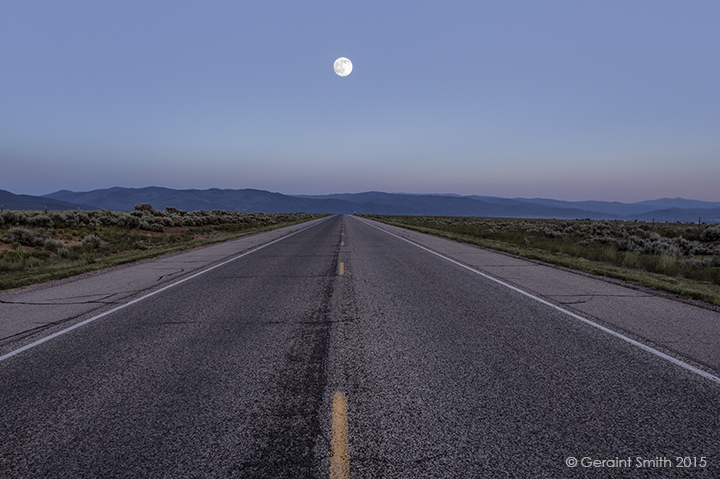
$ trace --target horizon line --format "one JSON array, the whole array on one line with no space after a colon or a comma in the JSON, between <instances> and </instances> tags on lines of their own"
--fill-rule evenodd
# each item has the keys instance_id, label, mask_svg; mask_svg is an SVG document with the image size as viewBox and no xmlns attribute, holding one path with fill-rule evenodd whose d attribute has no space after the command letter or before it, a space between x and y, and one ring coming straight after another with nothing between
<instances>
[{"instance_id":1,"label":"horizon line","mask_svg":"<svg viewBox=\"0 0 720 479\"><path fill-rule=\"evenodd\" d=\"M42 197L63 191L74 193L88 193L117 188L133 190L138 190L152 188L159 188L178 191L206 191L213 190L230 191L253 190L266 192L293 197L318 197L338 195L354 195L370 193L378 193L396 195L421 196L448 196L465 198L478 197L517 200L548 200L572 203L590 202L632 204L664 200L676 200L693 201L707 203L720 203L720 200L716 201L703 200L681 197L664 197L628 202L616 200L597 200L593 199L573 200L567 200L537 196L532 197L512 196L503 196L476 194L465 195L451 192L441 193L434 192L430 193L412 193L399 191L391 192L376 190L369 190L351 193L343 192L312 194L301 193L293 194L253 187L237 188L221 188L217 187L203 188L176 188L164 186L153 185L138 187L116 186L98 188L82 191L77 191L65 188L48 193L39 195L24 193L16 193L9 190L3 190L12 194L38 197Z\"/></svg>"}]
</instances>

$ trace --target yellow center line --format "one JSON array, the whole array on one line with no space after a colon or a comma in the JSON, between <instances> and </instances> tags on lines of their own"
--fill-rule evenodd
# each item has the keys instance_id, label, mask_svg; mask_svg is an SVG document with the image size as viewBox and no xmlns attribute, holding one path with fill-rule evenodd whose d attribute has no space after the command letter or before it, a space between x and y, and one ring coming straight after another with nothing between
<instances>
[{"instance_id":1,"label":"yellow center line","mask_svg":"<svg viewBox=\"0 0 720 479\"><path fill-rule=\"evenodd\" d=\"M341 241L341 246L344 246L344 241Z\"/></svg>"},{"instance_id":2,"label":"yellow center line","mask_svg":"<svg viewBox=\"0 0 720 479\"><path fill-rule=\"evenodd\" d=\"M339 275L343 275L344 273L344 262L340 262L339 265Z\"/></svg>"},{"instance_id":3,"label":"yellow center line","mask_svg":"<svg viewBox=\"0 0 720 479\"><path fill-rule=\"evenodd\" d=\"M332 417L331 442L330 479L349 479L349 454L348 435L347 412L347 400L344 392L336 391L333 398Z\"/></svg>"}]
</instances>

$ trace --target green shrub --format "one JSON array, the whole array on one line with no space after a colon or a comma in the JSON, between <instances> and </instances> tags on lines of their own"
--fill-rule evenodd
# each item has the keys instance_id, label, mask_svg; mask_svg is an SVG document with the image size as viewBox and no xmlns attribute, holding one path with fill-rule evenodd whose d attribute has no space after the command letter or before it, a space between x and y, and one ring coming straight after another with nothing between
<instances>
[{"instance_id":1,"label":"green shrub","mask_svg":"<svg viewBox=\"0 0 720 479\"><path fill-rule=\"evenodd\" d=\"M82 241L83 245L89 245L94 249L96 249L100 247L102 243L102 241L98 236L92 235L88 235L84 237Z\"/></svg>"},{"instance_id":2,"label":"green shrub","mask_svg":"<svg viewBox=\"0 0 720 479\"><path fill-rule=\"evenodd\" d=\"M21 262L28 258L29 254L27 252L20 250L15 250L11 251L6 252L6 260L10 262Z\"/></svg>"},{"instance_id":3,"label":"green shrub","mask_svg":"<svg viewBox=\"0 0 720 479\"><path fill-rule=\"evenodd\" d=\"M41 260L47 260L50 256L50 252L48 251L36 250L30 253L31 257L40 259Z\"/></svg>"},{"instance_id":4,"label":"green shrub","mask_svg":"<svg viewBox=\"0 0 720 479\"><path fill-rule=\"evenodd\" d=\"M62 241L50 239L51 238L46 238L45 241L44 246L45 250L53 252L57 252L58 249L64 246L64 244Z\"/></svg>"},{"instance_id":5,"label":"green shrub","mask_svg":"<svg viewBox=\"0 0 720 479\"><path fill-rule=\"evenodd\" d=\"M0 215L3 218L4 224L11 225L19 226L21 224L25 224L27 217L27 215L18 211L2 211Z\"/></svg>"},{"instance_id":6,"label":"green shrub","mask_svg":"<svg viewBox=\"0 0 720 479\"><path fill-rule=\"evenodd\" d=\"M146 212L153 212L155 211L151 205L152 204L142 203L143 204L133 206L135 211Z\"/></svg>"},{"instance_id":7,"label":"green shrub","mask_svg":"<svg viewBox=\"0 0 720 479\"><path fill-rule=\"evenodd\" d=\"M139 227L140 223L140 219L138 217L131 214L123 213L117 219L117 224L122 227L130 229Z\"/></svg>"},{"instance_id":8,"label":"green shrub","mask_svg":"<svg viewBox=\"0 0 720 479\"><path fill-rule=\"evenodd\" d=\"M700 236L700 240L706 242L711 242L720 240L720 226L709 226L702 232Z\"/></svg>"},{"instance_id":9,"label":"green shrub","mask_svg":"<svg viewBox=\"0 0 720 479\"><path fill-rule=\"evenodd\" d=\"M44 215L35 215L37 216L32 216L27 220L27 224L30 226L46 228L53 228L53 223L52 219L48 216Z\"/></svg>"},{"instance_id":10,"label":"green shrub","mask_svg":"<svg viewBox=\"0 0 720 479\"><path fill-rule=\"evenodd\" d=\"M188 213L187 212L182 210L180 210L174 207L168 206L166 206L165 210L167 213L184 215Z\"/></svg>"},{"instance_id":11,"label":"green shrub","mask_svg":"<svg viewBox=\"0 0 720 479\"><path fill-rule=\"evenodd\" d=\"M16 227L10 230L12 241L17 242L21 244L27 246L44 245L44 239L31 230Z\"/></svg>"}]
</instances>

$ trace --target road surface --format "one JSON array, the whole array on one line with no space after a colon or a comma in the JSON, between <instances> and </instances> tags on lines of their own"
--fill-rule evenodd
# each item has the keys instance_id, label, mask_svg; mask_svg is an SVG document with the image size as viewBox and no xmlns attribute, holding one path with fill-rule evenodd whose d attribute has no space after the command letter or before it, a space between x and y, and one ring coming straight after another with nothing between
<instances>
[{"instance_id":1,"label":"road surface","mask_svg":"<svg viewBox=\"0 0 720 479\"><path fill-rule=\"evenodd\" d=\"M293 478L720 477L720 391L718 345L720 313L574 273L349 216L332 217L226 244L220 249L204 249L72 281L0 295L0 355L0 477L168 478L193 477ZM158 273L167 263L193 265L167 275Z\"/></svg>"}]
</instances>

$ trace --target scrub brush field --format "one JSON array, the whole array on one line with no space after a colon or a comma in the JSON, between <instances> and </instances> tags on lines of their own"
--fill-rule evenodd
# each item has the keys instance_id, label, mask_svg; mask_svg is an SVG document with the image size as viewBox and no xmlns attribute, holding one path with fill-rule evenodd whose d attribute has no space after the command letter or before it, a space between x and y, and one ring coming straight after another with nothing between
<instances>
[{"instance_id":1,"label":"scrub brush field","mask_svg":"<svg viewBox=\"0 0 720 479\"><path fill-rule=\"evenodd\" d=\"M243 213L223 211L200 211L188 212L169 207L164 210L156 210L147 204L140 204L133 212L97 211L0 211L0 291L70 276L107 267L175 252L306 221L327 215L297 213L291 214L269 213Z\"/></svg>"}]
</instances>

